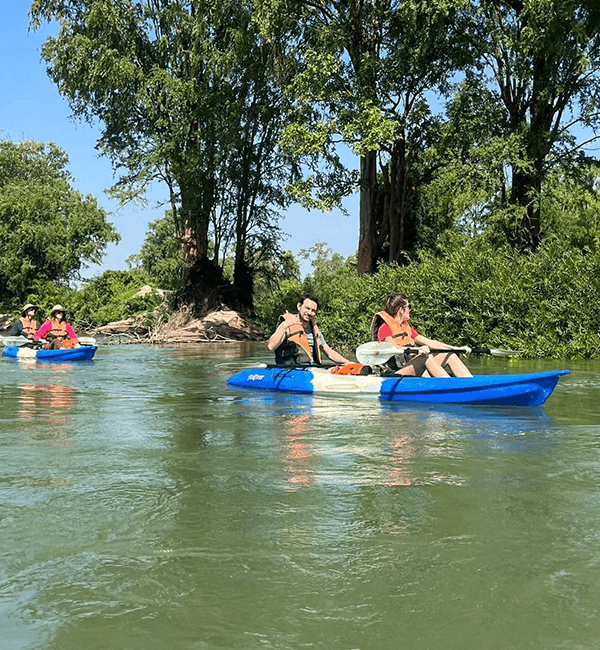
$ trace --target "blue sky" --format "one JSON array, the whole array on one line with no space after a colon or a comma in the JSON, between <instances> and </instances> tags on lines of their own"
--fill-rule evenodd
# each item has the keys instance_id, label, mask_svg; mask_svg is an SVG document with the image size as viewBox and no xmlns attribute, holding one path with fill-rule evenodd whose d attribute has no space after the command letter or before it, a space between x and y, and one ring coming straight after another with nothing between
<instances>
[{"instance_id":1,"label":"blue sky","mask_svg":"<svg viewBox=\"0 0 600 650\"><path fill-rule=\"evenodd\" d=\"M75 179L74 185L81 193L94 195L104 209L111 213L109 218L121 235L121 242L117 245L109 245L102 266L91 266L83 275L90 277L108 269L127 269L126 259L140 250L149 222L161 217L165 208L155 206L167 193L159 186L154 188L148 206L131 205L121 208L104 194L104 190L114 184L112 169L107 159L98 156L95 146L100 131L82 122L72 120L67 102L59 96L56 86L49 79L40 56L40 48L49 32L47 27L28 34L28 11L31 4L28 0L10 0L4 3L0 35L0 78L3 90L3 100L0 104L0 138L18 141L31 139L42 142L54 142L68 153L70 161L69 169ZM348 257L356 252L358 241L358 195L348 200L347 209L352 213L348 217L339 213L325 214L292 206L282 220L282 229L290 236L282 245L296 254L302 249L309 248L318 242L325 242L336 252ZM302 263L302 273L310 272L310 265Z\"/></svg>"}]
</instances>

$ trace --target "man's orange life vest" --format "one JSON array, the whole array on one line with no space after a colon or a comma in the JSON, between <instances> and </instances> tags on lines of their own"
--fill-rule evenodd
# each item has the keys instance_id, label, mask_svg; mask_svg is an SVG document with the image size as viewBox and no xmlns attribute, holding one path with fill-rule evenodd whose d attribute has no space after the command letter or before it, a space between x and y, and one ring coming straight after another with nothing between
<instances>
[{"instance_id":1,"label":"man's orange life vest","mask_svg":"<svg viewBox=\"0 0 600 650\"><path fill-rule=\"evenodd\" d=\"M275 351L275 355L276 363L282 365L300 365L313 363L321 365L321 337L319 328L316 324L312 327L314 339L314 349L312 350L305 330L298 317L298 321L286 329L286 335L283 342Z\"/></svg>"},{"instance_id":2,"label":"man's orange life vest","mask_svg":"<svg viewBox=\"0 0 600 650\"><path fill-rule=\"evenodd\" d=\"M384 310L376 314L373 318L371 328L371 336L373 341L378 341L378 332L381 326L385 323L390 327L395 344L401 346L415 346L415 341L412 337L412 329L408 323L402 325L394 318Z\"/></svg>"},{"instance_id":3,"label":"man's orange life vest","mask_svg":"<svg viewBox=\"0 0 600 650\"><path fill-rule=\"evenodd\" d=\"M35 318L31 320L21 316L20 320L23 325L22 333L28 338L32 338L38 328L37 326L37 322Z\"/></svg>"}]
</instances>

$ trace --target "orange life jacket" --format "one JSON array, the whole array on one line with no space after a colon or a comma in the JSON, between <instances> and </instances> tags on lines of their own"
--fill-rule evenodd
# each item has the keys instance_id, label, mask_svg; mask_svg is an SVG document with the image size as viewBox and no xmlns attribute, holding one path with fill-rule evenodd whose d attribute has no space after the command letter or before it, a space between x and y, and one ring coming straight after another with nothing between
<instances>
[{"instance_id":1,"label":"orange life jacket","mask_svg":"<svg viewBox=\"0 0 600 650\"><path fill-rule=\"evenodd\" d=\"M51 320L51 325L52 325L51 329L46 334L46 336L51 335L58 338L67 338L66 322L61 320L60 324L57 320Z\"/></svg>"},{"instance_id":2,"label":"orange life jacket","mask_svg":"<svg viewBox=\"0 0 600 650\"><path fill-rule=\"evenodd\" d=\"M22 333L28 338L33 337L38 328L36 318L30 320L22 316L20 319L23 325Z\"/></svg>"},{"instance_id":3,"label":"orange life jacket","mask_svg":"<svg viewBox=\"0 0 600 650\"><path fill-rule=\"evenodd\" d=\"M370 366L365 365L351 362L346 364L336 366L329 371L331 374L348 375L367 375L372 374L372 370Z\"/></svg>"},{"instance_id":4,"label":"orange life jacket","mask_svg":"<svg viewBox=\"0 0 600 650\"><path fill-rule=\"evenodd\" d=\"M384 310L376 314L373 318L371 328L371 336L373 341L378 341L378 332L381 326L385 323L390 327L395 344L401 346L411 346L415 345L415 341L412 337L412 329L408 323L402 325L394 318Z\"/></svg>"},{"instance_id":5,"label":"orange life jacket","mask_svg":"<svg viewBox=\"0 0 600 650\"><path fill-rule=\"evenodd\" d=\"M294 365L315 363L321 365L321 348L320 331L316 323L313 327L314 345L314 350L311 350L308 337L298 317L298 322L287 328L285 341L275 350L276 363L282 365Z\"/></svg>"}]
</instances>

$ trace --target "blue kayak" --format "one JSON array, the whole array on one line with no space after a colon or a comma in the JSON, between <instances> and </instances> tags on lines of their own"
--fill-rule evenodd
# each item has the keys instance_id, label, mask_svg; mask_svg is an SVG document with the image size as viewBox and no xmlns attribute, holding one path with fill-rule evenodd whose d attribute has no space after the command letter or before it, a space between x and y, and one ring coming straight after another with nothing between
<instances>
[{"instance_id":1,"label":"blue kayak","mask_svg":"<svg viewBox=\"0 0 600 650\"><path fill-rule=\"evenodd\" d=\"M390 377L341 375L335 375L321 369L308 368L255 367L240 371L228 379L227 384L232 387L297 393L329 395L367 396L389 401L447 404L475 404L537 406L543 404L552 393L562 375L568 374L570 370L561 370L522 374L482 375L465 378L430 378L394 376Z\"/></svg>"},{"instance_id":2,"label":"blue kayak","mask_svg":"<svg viewBox=\"0 0 600 650\"><path fill-rule=\"evenodd\" d=\"M69 349L37 349L21 346L5 346L3 350L2 355L6 357L24 360L53 361L53 362L91 360L99 347L92 345L85 345Z\"/></svg>"}]
</instances>

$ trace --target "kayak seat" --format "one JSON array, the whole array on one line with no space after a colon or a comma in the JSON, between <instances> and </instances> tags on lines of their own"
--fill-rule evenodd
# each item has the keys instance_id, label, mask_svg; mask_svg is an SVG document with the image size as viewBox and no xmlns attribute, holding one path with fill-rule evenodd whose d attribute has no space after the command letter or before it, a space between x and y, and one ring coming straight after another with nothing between
<instances>
[{"instance_id":1,"label":"kayak seat","mask_svg":"<svg viewBox=\"0 0 600 650\"><path fill-rule=\"evenodd\" d=\"M373 374L372 366L365 365L358 363L348 363L340 366L336 366L330 370L330 374L347 375L369 375Z\"/></svg>"}]
</instances>

